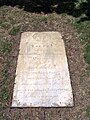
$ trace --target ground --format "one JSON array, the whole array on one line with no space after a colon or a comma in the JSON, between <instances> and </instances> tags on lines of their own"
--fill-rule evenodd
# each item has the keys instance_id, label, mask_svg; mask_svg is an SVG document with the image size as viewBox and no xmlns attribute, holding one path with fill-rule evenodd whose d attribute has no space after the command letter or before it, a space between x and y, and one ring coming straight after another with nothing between
<instances>
[{"instance_id":1,"label":"ground","mask_svg":"<svg viewBox=\"0 0 90 120\"><path fill-rule=\"evenodd\" d=\"M65 14L60 14L52 13L46 14L42 13L40 14L32 13L24 11L23 10L16 7L4 6L0 8L0 120L89 120L90 118L90 107L89 103L90 91L90 83L89 64L90 60L88 56L90 55L88 52L90 48L88 46L89 44L87 45L85 50L85 46L87 42L83 41L84 37L88 37L82 32L78 31L82 28L79 29L78 24L73 20L72 16L69 16ZM26 32L27 31L56 31L60 32L62 36L65 43L66 52L67 54L70 73L71 80L72 84L74 100L75 105L71 108L11 108L11 103L15 78L15 73L16 67L19 48L20 42L20 36L22 32ZM79 26L82 27L82 25ZM82 35L81 32L83 33Z\"/></svg>"}]
</instances>

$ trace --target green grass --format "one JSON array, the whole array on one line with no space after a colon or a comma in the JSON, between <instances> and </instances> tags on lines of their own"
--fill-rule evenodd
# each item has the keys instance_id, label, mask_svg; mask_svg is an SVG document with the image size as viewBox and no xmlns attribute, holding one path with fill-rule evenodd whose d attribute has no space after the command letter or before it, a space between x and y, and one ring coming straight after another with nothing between
<instances>
[{"instance_id":1,"label":"green grass","mask_svg":"<svg viewBox=\"0 0 90 120\"><path fill-rule=\"evenodd\" d=\"M47 18L48 20L47 16L41 16L43 17L39 17L39 21L42 22L47 22Z\"/></svg>"},{"instance_id":2,"label":"green grass","mask_svg":"<svg viewBox=\"0 0 90 120\"><path fill-rule=\"evenodd\" d=\"M88 42L85 47L85 58L86 62L90 65L90 43Z\"/></svg>"},{"instance_id":3,"label":"green grass","mask_svg":"<svg viewBox=\"0 0 90 120\"><path fill-rule=\"evenodd\" d=\"M80 18L76 18L72 17L71 22L71 23L75 28L79 34L80 36L79 37L81 42L84 47L83 52L84 50L84 56L85 60L88 65L88 67L86 69L86 73L84 74L89 75L90 75L90 20L81 22L80 19L82 16L78 17ZM90 106L88 106L86 110L86 115L89 119L90 117ZM90 95L90 88L87 88L87 95ZM80 0L79 1L81 4L83 0L82 1ZM83 80L83 76L81 79Z\"/></svg>"},{"instance_id":4,"label":"green grass","mask_svg":"<svg viewBox=\"0 0 90 120\"><path fill-rule=\"evenodd\" d=\"M86 93L89 97L90 95L90 85L89 87L87 87Z\"/></svg>"},{"instance_id":5,"label":"green grass","mask_svg":"<svg viewBox=\"0 0 90 120\"><path fill-rule=\"evenodd\" d=\"M21 26L22 25L17 25L19 26L15 26L10 30L9 34L13 36L15 36L20 32Z\"/></svg>"},{"instance_id":6,"label":"green grass","mask_svg":"<svg viewBox=\"0 0 90 120\"><path fill-rule=\"evenodd\" d=\"M4 115L0 114L0 120L4 120L3 116Z\"/></svg>"},{"instance_id":7,"label":"green grass","mask_svg":"<svg viewBox=\"0 0 90 120\"><path fill-rule=\"evenodd\" d=\"M11 26L8 22L2 21L0 21L0 27L5 29L9 29Z\"/></svg>"},{"instance_id":8,"label":"green grass","mask_svg":"<svg viewBox=\"0 0 90 120\"><path fill-rule=\"evenodd\" d=\"M90 106L88 106L86 110L86 115L89 119L90 117Z\"/></svg>"},{"instance_id":9,"label":"green grass","mask_svg":"<svg viewBox=\"0 0 90 120\"><path fill-rule=\"evenodd\" d=\"M72 21L72 23L76 29L77 31L80 35L80 42L81 40L82 44L85 44L84 55L85 60L88 64L90 67L90 21L78 22L78 21L75 17Z\"/></svg>"},{"instance_id":10,"label":"green grass","mask_svg":"<svg viewBox=\"0 0 90 120\"><path fill-rule=\"evenodd\" d=\"M8 40L1 37L0 40L0 54L7 53L5 52L10 52L11 50L11 42Z\"/></svg>"},{"instance_id":11,"label":"green grass","mask_svg":"<svg viewBox=\"0 0 90 120\"><path fill-rule=\"evenodd\" d=\"M9 82L8 84L9 74L10 62L7 58L7 57L10 53L10 52L12 49L12 44L10 40L3 38L5 37L0 36L0 56L2 56L3 60L2 66L3 64L3 66L1 70L1 75L2 77L0 89L0 100L3 102L8 100L9 96L9 94L8 87L5 86L8 86Z\"/></svg>"},{"instance_id":12,"label":"green grass","mask_svg":"<svg viewBox=\"0 0 90 120\"><path fill-rule=\"evenodd\" d=\"M9 63L8 59L6 63L4 63L2 71L3 81L4 86L6 82L8 85L8 79L9 75L10 75L8 71L10 67L10 61Z\"/></svg>"},{"instance_id":13,"label":"green grass","mask_svg":"<svg viewBox=\"0 0 90 120\"><path fill-rule=\"evenodd\" d=\"M7 88L5 87L3 87L0 92L0 98L3 102L4 101L8 100L9 97L9 93Z\"/></svg>"},{"instance_id":14,"label":"green grass","mask_svg":"<svg viewBox=\"0 0 90 120\"><path fill-rule=\"evenodd\" d=\"M48 18L47 16L37 16L39 17L34 17L32 20L32 24L34 27L39 26L40 26L41 22L45 22L43 23L47 22Z\"/></svg>"}]
</instances>

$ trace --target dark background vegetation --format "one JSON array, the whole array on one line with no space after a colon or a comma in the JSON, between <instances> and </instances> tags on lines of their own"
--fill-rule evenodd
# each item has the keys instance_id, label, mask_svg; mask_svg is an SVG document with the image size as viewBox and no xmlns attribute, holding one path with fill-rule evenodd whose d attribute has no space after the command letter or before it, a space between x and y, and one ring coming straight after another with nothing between
<instances>
[{"instance_id":1,"label":"dark background vegetation","mask_svg":"<svg viewBox=\"0 0 90 120\"><path fill-rule=\"evenodd\" d=\"M85 15L81 20L89 20L90 18L90 0L0 0L0 6L6 5L10 6L8 5L14 6L18 5L20 8L24 8L25 11L27 11L39 13L43 12L46 13L50 13L55 11L55 12L59 14L62 13L66 13L75 17L78 17L82 15L82 14L86 14ZM79 3L81 4L78 4Z\"/></svg>"}]
</instances>

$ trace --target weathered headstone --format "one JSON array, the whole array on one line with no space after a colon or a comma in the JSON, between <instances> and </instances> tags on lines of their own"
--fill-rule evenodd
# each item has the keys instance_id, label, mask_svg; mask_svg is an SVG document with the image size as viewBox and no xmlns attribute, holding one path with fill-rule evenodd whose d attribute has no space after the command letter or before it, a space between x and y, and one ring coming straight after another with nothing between
<instances>
[{"instance_id":1,"label":"weathered headstone","mask_svg":"<svg viewBox=\"0 0 90 120\"><path fill-rule=\"evenodd\" d=\"M56 32L24 32L26 33L22 33L20 45L20 51L19 53L17 65L15 82L14 89L12 104L12 107L56 107L73 106L73 99L72 90L71 86L69 73L68 68L67 59L65 51L64 43L60 33Z\"/></svg>"}]
</instances>

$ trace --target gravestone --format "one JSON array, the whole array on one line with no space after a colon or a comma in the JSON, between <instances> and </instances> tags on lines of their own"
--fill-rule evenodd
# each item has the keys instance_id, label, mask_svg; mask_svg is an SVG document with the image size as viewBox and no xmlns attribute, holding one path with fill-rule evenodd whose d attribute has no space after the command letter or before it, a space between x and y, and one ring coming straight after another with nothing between
<instances>
[{"instance_id":1,"label":"gravestone","mask_svg":"<svg viewBox=\"0 0 90 120\"><path fill-rule=\"evenodd\" d=\"M12 107L58 107L73 106L73 98L71 85L68 67L67 58L66 56L64 43L60 33L56 32L26 32L21 35L20 49L18 57L16 72L16 76L15 80L13 98L12 103Z\"/></svg>"}]
</instances>

